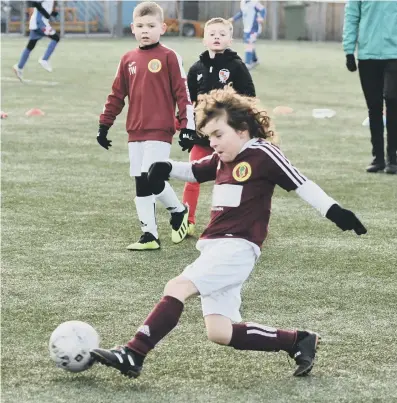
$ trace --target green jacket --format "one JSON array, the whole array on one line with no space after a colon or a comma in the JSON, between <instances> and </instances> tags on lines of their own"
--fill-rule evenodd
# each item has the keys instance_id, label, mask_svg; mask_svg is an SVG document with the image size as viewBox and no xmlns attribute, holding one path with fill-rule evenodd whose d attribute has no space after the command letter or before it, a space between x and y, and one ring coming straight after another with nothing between
<instances>
[{"instance_id":1,"label":"green jacket","mask_svg":"<svg viewBox=\"0 0 397 403\"><path fill-rule=\"evenodd\" d=\"M354 54L357 43L358 53L358 59L376 59L380 60L389 59L397 59L397 1L381 1L377 0L357 1L348 0L345 10L343 33L343 48L346 54Z\"/></svg>"}]
</instances>

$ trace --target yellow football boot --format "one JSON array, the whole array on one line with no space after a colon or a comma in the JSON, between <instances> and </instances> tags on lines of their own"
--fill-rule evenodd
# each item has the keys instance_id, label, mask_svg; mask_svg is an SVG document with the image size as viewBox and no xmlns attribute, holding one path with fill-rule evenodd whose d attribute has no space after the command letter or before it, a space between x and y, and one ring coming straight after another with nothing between
<instances>
[{"instance_id":1,"label":"yellow football boot","mask_svg":"<svg viewBox=\"0 0 397 403\"><path fill-rule=\"evenodd\" d=\"M186 206L184 211L171 214L170 225L171 223L172 231L171 237L173 243L177 244L181 242L186 238L188 230L188 218L189 210L187 206Z\"/></svg>"},{"instance_id":2,"label":"yellow football boot","mask_svg":"<svg viewBox=\"0 0 397 403\"><path fill-rule=\"evenodd\" d=\"M156 239L151 233L147 232L145 232L140 238L138 242L133 243L128 246L127 247L128 250L137 250L141 251L146 250L156 250L160 248L160 243L159 239Z\"/></svg>"},{"instance_id":3,"label":"yellow football boot","mask_svg":"<svg viewBox=\"0 0 397 403\"><path fill-rule=\"evenodd\" d=\"M187 235L193 237L195 234L195 224L190 222L188 224L188 228Z\"/></svg>"}]
</instances>

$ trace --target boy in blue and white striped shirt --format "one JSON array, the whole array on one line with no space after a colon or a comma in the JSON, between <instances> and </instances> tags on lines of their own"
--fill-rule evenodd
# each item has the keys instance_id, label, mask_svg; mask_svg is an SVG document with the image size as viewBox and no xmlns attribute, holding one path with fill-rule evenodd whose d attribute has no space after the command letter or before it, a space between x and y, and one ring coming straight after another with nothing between
<instances>
[{"instance_id":1,"label":"boy in blue and white striped shirt","mask_svg":"<svg viewBox=\"0 0 397 403\"><path fill-rule=\"evenodd\" d=\"M51 40L43 57L44 58L39 59L39 63L43 68L49 72L52 72L52 68L49 59L56 47L60 39L59 35L50 24L50 19L51 17L55 18L58 14L58 12L54 10L55 0L43 0L39 1L34 1L30 4L35 8L31 16L29 26L30 33L29 37L29 41L26 47L23 51L20 58L19 63L13 66L14 71L19 80L23 82L23 69L38 41L43 37L47 37Z\"/></svg>"},{"instance_id":2,"label":"boy in blue and white striped shirt","mask_svg":"<svg viewBox=\"0 0 397 403\"><path fill-rule=\"evenodd\" d=\"M262 31L262 24L266 15L266 9L260 2L249 0L241 0L240 11L229 20L233 22L242 18L243 22L244 32L243 40L245 44L245 63L250 70L258 64L258 59L255 50L255 43L258 36Z\"/></svg>"}]
</instances>

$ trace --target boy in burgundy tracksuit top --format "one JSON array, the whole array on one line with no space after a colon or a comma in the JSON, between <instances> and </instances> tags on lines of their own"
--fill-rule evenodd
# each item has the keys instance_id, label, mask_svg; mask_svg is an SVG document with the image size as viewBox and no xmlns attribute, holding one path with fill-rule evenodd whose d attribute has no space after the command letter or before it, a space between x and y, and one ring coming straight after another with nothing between
<instances>
[{"instance_id":1,"label":"boy in burgundy tracksuit top","mask_svg":"<svg viewBox=\"0 0 397 403\"><path fill-rule=\"evenodd\" d=\"M126 126L128 134L128 143L130 163L130 176L135 177L136 189L135 203L143 234L138 241L128 246L128 250L148 250L159 249L160 245L155 216L155 204L157 198L171 213L172 241L179 244L187 235L188 209L180 202L170 185L161 186L157 183L149 183L147 173L152 163L169 159L172 139L175 129L174 119L176 103L178 106L181 130L188 134L195 130L193 108L188 90L186 74L182 66L181 57L174 51L159 43L160 36L165 33L166 27L163 21L163 10L155 2L143 2L135 8L133 15L132 31L139 43L139 47L127 53L121 58L112 87L112 91L108 97L103 112L100 116L97 140L102 147L109 149L112 141L107 139L108 131L123 108L127 96L129 101Z\"/></svg>"}]
</instances>

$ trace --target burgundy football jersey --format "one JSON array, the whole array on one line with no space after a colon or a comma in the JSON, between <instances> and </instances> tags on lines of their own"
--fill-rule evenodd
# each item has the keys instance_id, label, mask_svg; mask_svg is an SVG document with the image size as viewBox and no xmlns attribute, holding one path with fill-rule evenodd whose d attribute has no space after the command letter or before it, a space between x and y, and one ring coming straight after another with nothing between
<instances>
[{"instance_id":1,"label":"burgundy football jersey","mask_svg":"<svg viewBox=\"0 0 397 403\"><path fill-rule=\"evenodd\" d=\"M271 200L276 184L288 191L295 190L307 180L286 158L278 147L262 139L254 138L247 142L242 150L233 162L227 163L222 162L216 153L193 163L192 168L193 174L199 183L215 180L212 198L211 220L200 239L231 238L241 238L253 243L260 247L267 236L271 207Z\"/></svg>"},{"instance_id":2,"label":"burgundy football jersey","mask_svg":"<svg viewBox=\"0 0 397 403\"><path fill-rule=\"evenodd\" d=\"M129 136L127 141L142 141L153 140L171 143L175 130L175 106L178 105L180 123L182 128L195 129L194 118L194 112L189 93L186 76L180 56L173 50L161 44L143 48L137 48L126 53L121 59L112 87L112 92L108 97L103 112L100 117L100 123L110 127L121 112L125 104L126 96L129 102L127 116L126 128Z\"/></svg>"}]
</instances>

